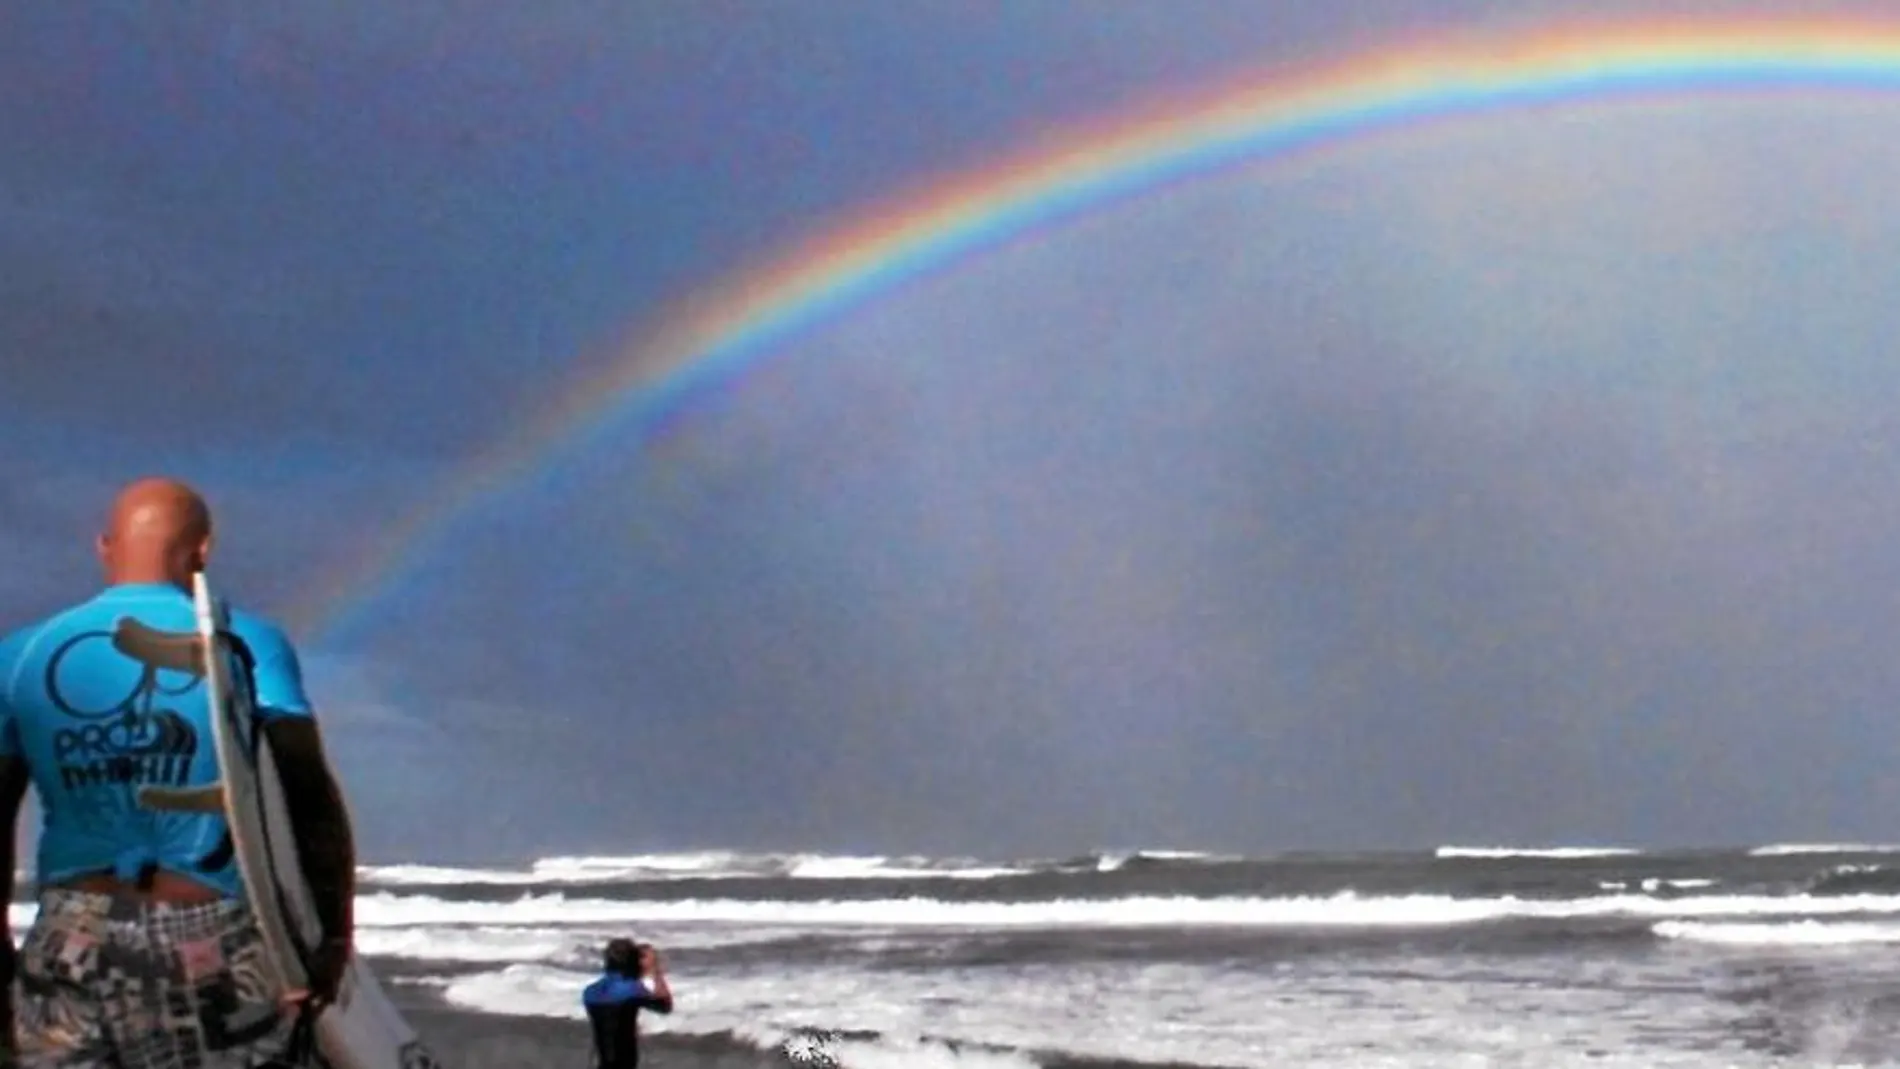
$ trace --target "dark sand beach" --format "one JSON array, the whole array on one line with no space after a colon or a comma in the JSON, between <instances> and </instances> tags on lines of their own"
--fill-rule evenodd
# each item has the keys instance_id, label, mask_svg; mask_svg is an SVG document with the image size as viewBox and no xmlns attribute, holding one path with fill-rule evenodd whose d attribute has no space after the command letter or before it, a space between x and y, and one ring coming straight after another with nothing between
<instances>
[{"instance_id":1,"label":"dark sand beach","mask_svg":"<svg viewBox=\"0 0 1900 1069\"><path fill-rule=\"evenodd\" d=\"M406 1014L449 1069L589 1069L592 1063L585 1024L531 1016L492 1015L459 1011L427 998L403 1001ZM760 1069L764 1067L823 1066L815 1061L795 1061L782 1054L764 1052L722 1036L650 1035L643 1037L641 1065L675 1069Z\"/></svg>"}]
</instances>

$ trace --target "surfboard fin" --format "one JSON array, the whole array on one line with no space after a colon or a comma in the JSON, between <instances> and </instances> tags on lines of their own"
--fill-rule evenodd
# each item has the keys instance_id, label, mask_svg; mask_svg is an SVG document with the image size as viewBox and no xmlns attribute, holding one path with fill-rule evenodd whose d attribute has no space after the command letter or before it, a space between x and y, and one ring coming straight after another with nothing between
<instances>
[{"instance_id":1,"label":"surfboard fin","mask_svg":"<svg viewBox=\"0 0 1900 1069\"><path fill-rule=\"evenodd\" d=\"M138 802L142 807L162 811L225 814L225 792L221 783L206 786L179 788L147 785L140 787L137 794Z\"/></svg>"},{"instance_id":2,"label":"surfboard fin","mask_svg":"<svg viewBox=\"0 0 1900 1069\"><path fill-rule=\"evenodd\" d=\"M112 639L114 648L123 654L151 667L202 675L205 667L204 646L200 637L192 632L173 632L153 628L133 618L121 617L116 623Z\"/></svg>"}]
</instances>

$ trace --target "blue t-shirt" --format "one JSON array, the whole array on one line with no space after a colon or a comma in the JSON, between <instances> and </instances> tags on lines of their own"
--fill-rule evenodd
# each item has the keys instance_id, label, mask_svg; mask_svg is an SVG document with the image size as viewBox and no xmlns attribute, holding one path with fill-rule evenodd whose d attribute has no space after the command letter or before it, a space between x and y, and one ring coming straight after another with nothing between
<instances>
[{"instance_id":1,"label":"blue t-shirt","mask_svg":"<svg viewBox=\"0 0 1900 1069\"><path fill-rule=\"evenodd\" d=\"M216 783L217 764L205 684L197 674L149 667L116 650L112 638L118 620L129 616L152 628L176 632L195 631L194 605L186 592L164 583L111 586L90 600L0 639L0 755L25 759L39 797L44 823L38 846L37 877L42 885L107 871L129 880L152 864L238 897L242 889L222 814L155 811L138 804L141 786L194 787ZM270 622L233 609L229 627L249 648L255 660L256 700L260 717L312 716L295 651L282 631Z\"/></svg>"},{"instance_id":2,"label":"blue t-shirt","mask_svg":"<svg viewBox=\"0 0 1900 1069\"><path fill-rule=\"evenodd\" d=\"M654 986L642 978L609 972L601 975L583 989L582 998L585 1007L612 1007L657 1008L663 1002L656 996Z\"/></svg>"}]
</instances>

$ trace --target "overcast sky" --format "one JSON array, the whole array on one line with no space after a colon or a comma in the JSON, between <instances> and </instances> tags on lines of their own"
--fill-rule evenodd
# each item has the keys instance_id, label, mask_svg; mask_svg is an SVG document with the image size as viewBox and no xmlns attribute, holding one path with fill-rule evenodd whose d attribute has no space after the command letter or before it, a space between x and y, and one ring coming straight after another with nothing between
<instances>
[{"instance_id":1,"label":"overcast sky","mask_svg":"<svg viewBox=\"0 0 1900 1069\"><path fill-rule=\"evenodd\" d=\"M1508 112L1400 132L1291 167L1233 169L1046 230L866 303L775 349L754 371L692 402L657 439L610 433L518 490L479 501L349 622L294 620L371 858L473 859L717 846L1003 855L1151 845L1241 850L1487 843L1711 844L1793 839L1900 839L1900 657L1900 306L1890 290L1900 255L1900 96L1791 94ZM0 543L0 613L13 627L95 588L89 539L116 484L154 470L194 479L219 509L224 586L257 611L290 614L402 517L682 300L852 216L852 210L1160 94L1417 35L1427 7L1471 24L1534 23L1561 6L1009 2L623 3L76 6L45 0L0 10Z\"/></svg>"}]
</instances>

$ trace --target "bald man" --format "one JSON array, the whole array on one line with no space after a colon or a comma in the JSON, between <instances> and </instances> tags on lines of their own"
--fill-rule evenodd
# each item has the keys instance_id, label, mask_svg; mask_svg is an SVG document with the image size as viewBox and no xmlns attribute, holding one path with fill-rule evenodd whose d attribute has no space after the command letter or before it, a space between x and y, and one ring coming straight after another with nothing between
<instances>
[{"instance_id":1,"label":"bald man","mask_svg":"<svg viewBox=\"0 0 1900 1069\"><path fill-rule=\"evenodd\" d=\"M201 787L217 780L216 758L202 677L134 661L114 644L115 627L126 617L172 633L194 630L191 576L206 566L213 542L211 510L192 488L169 479L143 479L116 496L96 546L106 586L91 598L0 640L0 818L4 818L4 864L11 893L16 818L28 783L37 791L44 817L36 863L38 915L8 973L17 976L17 1008L6 998L19 1065L31 1069L235 1069L292 1063L297 1011L333 995L351 943L354 861L347 815L326 761L295 651L279 627L254 615L232 611L231 628L252 654L256 703L289 796L305 872L319 889L326 934L309 997L292 1006L262 986L262 945L250 919L222 813L159 811L140 806L141 786Z\"/></svg>"}]
</instances>

